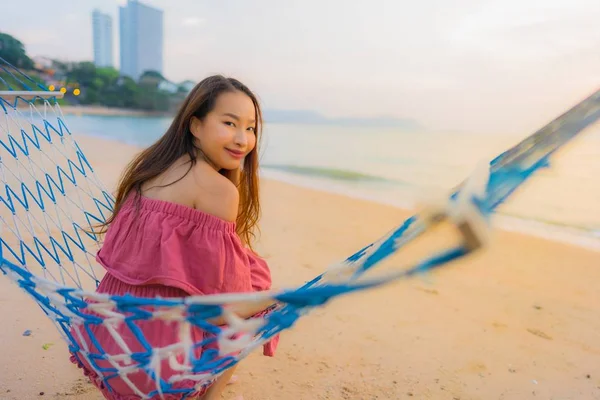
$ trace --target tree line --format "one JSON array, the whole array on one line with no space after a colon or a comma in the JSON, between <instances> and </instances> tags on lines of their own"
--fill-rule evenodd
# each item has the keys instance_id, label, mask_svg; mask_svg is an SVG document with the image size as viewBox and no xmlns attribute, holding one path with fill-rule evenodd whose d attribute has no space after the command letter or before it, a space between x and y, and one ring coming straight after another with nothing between
<instances>
[{"instance_id":1,"label":"tree line","mask_svg":"<svg viewBox=\"0 0 600 400\"><path fill-rule=\"evenodd\" d=\"M121 75L117 70L111 67L98 67L89 61L68 63L58 60L51 60L50 65L37 65L28 55L22 42L10 35L0 32L0 57L19 69L37 82L47 87L53 85L57 91L64 87L66 91L63 103L70 104L93 105L151 111L169 111L176 107L184 98L187 93L187 88L182 86L176 86L169 90L164 90L160 85L168 81L159 73L155 71L147 71L136 81L130 77ZM7 90L9 86L13 88L23 89L13 76L0 68L0 90Z\"/></svg>"}]
</instances>

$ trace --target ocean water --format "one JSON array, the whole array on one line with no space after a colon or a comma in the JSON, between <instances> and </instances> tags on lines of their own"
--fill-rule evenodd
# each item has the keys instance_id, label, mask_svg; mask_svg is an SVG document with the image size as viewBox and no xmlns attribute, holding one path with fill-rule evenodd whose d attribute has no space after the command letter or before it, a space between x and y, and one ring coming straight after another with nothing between
<instances>
[{"instance_id":1,"label":"ocean water","mask_svg":"<svg viewBox=\"0 0 600 400\"><path fill-rule=\"evenodd\" d=\"M530 134L481 134L449 132L407 132L394 128L337 126L331 125L266 124L260 148L262 174L266 177L304 186L411 209L432 193L444 193L469 175L479 161L488 161ZM551 167L539 172L499 209L493 223L502 229L513 230L600 250L600 123L588 130L551 160ZM71 132L102 137L146 147L163 134L170 122L170 118L87 116L69 116L65 117Z\"/></svg>"}]
</instances>

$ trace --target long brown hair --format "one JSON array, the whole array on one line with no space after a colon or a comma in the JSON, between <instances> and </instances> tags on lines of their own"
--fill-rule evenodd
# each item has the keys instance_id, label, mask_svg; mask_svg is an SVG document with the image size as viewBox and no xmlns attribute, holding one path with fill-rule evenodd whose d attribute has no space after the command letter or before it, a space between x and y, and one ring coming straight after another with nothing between
<instances>
[{"instance_id":1,"label":"long brown hair","mask_svg":"<svg viewBox=\"0 0 600 400\"><path fill-rule=\"evenodd\" d=\"M219 172L232 181L238 188L240 195L239 209L236 221L236 231L243 243L251 248L260 215L258 171L258 148L262 127L262 113L256 97L246 86L236 79L216 75L204 79L193 88L184 101L166 132L159 140L136 156L128 165L124 171L119 182L112 213L103 224L98 225L101 229L95 233L104 233L115 218L127 197L133 190L139 196L143 184L163 172L182 156L187 154L191 161L190 170L197 161L200 150L195 144L189 127L192 117L203 119L214 107L219 95L226 92L241 91L251 99L255 107L256 133L256 144L253 150L246 156L239 175L234 171L223 170Z\"/></svg>"}]
</instances>

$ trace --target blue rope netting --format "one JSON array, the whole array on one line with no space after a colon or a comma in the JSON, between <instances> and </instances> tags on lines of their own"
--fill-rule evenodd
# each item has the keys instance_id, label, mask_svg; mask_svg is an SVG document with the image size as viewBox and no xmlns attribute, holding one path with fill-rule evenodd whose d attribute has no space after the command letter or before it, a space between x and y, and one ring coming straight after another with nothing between
<instances>
[{"instance_id":1,"label":"blue rope netting","mask_svg":"<svg viewBox=\"0 0 600 400\"><path fill-rule=\"evenodd\" d=\"M441 206L410 218L378 240L368 245L300 287L273 293L232 294L167 299L101 295L93 292L103 272L94 260L100 239L87 231L92 225L105 220L114 203L112 196L103 186L69 129L55 97L39 96L35 99L10 94L16 91L49 91L0 58L0 106L4 114L0 122L0 170L2 182L0 189L0 270L29 294L56 325L78 361L89 366L110 393L116 378L127 385L129 375L145 373L150 384L143 388L129 385L132 392L143 398L169 394L190 395L279 333L293 326L296 321L312 309L338 296L376 287L438 268L469 254L485 242L488 219L493 211L538 170L547 166L549 157L600 117L600 90L549 124L477 170L472 177L456 187ZM458 227L463 239L460 244L427 257L409 268L368 278L366 273L442 220L450 221ZM165 321L180 326L180 340L167 348L154 348L138 324L152 321ZM276 299L278 305L255 317L243 321L227 309L233 303L260 301L266 298ZM107 353L94 334L100 327L112 336L121 350L119 354ZM228 322L226 326L215 326L210 320L222 315ZM121 341L124 333L136 342L135 348ZM197 384L196 388L179 383L188 379ZM162 374L167 366L172 371L167 379ZM200 339L191 334L197 331L206 332Z\"/></svg>"}]
</instances>

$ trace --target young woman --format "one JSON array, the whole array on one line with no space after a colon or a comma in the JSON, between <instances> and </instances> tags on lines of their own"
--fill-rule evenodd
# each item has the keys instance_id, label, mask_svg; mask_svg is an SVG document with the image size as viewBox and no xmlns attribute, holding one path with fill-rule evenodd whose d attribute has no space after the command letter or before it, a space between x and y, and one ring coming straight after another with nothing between
<instances>
[{"instance_id":1,"label":"young woman","mask_svg":"<svg viewBox=\"0 0 600 400\"><path fill-rule=\"evenodd\" d=\"M262 124L262 115L257 99L249 89L237 80L214 75L199 83L187 97L166 133L154 144L139 154L127 167L119 183L113 213L101 227L101 233L106 233L103 245L96 257L107 271L96 292L117 295L129 294L140 297L177 297L223 293L261 291L271 288L271 277L267 263L252 251L252 242L260 212L257 150ZM108 399L132 400L156 390L156 381L143 372L111 377L105 385L77 350L73 349L72 361L79 365ZM178 341L179 325L154 320L135 322L153 349L162 348ZM123 354L122 347L104 326L91 327L96 341L91 340L84 329L81 336L73 334L74 338L83 337L92 353L101 353L96 347L98 343L106 354ZM220 399L221 392L232 376L232 367L208 388L201 389L195 394L204 400ZM132 352L147 351L126 324L119 324L116 329ZM269 306L270 302L238 308L234 311L243 318L254 315ZM176 373L165 360L161 365L161 378L166 381ZM273 356L278 340L277 336L264 346L264 355ZM190 379L176 382L177 389L193 388L198 382ZM193 329L192 338L196 344L206 338L207 333ZM157 394L155 398L180 399L182 395L164 394L162 398ZM103 367L114 367L106 360L95 360ZM225 322L218 318L216 325Z\"/></svg>"}]
</instances>

